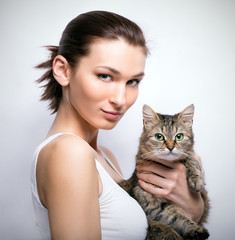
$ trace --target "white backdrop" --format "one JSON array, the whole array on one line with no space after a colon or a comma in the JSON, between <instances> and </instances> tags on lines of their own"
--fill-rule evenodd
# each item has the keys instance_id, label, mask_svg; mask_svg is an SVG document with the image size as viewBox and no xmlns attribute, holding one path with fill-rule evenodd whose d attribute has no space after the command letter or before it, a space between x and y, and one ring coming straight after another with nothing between
<instances>
[{"instance_id":1,"label":"white backdrop","mask_svg":"<svg viewBox=\"0 0 235 240\"><path fill-rule=\"evenodd\" d=\"M32 157L34 149L44 138L53 118L47 108L47 104L39 101L41 91L34 82L41 74L32 67L41 62L49 55L40 47L48 44L57 45L64 28L69 21L80 13L92 10L107 10L116 12L129 18L138 23L144 31L151 53L147 61L145 81L141 84L139 98L134 106L113 131L102 131L99 139L100 143L109 147L116 155L126 177L130 176L134 166L134 159L137 149L139 136L142 129L142 121L141 110L144 103L148 104L157 111L163 113L175 113L180 111L188 105L194 102L196 108L194 126L197 153L201 156L206 173L206 180L212 206L208 226L211 233L211 240L233 240L235 233L234 223L235 205L234 181L235 159L234 143L235 91L235 1L231 0L135 0L99 1L85 0L52 1L44 0L39 1L29 0L0 0L0 70L1 76L0 99L0 129L1 133L0 146L0 238L10 240L35 240L40 238L35 226L30 191L30 172Z\"/></svg>"}]
</instances>

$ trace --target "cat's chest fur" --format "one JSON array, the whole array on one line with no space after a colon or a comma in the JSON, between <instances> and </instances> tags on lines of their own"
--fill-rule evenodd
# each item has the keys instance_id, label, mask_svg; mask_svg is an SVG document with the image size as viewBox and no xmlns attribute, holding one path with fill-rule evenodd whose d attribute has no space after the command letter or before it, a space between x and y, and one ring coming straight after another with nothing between
<instances>
[{"instance_id":1,"label":"cat's chest fur","mask_svg":"<svg viewBox=\"0 0 235 240\"><path fill-rule=\"evenodd\" d=\"M204 177L201 170L200 163L191 157L191 153L193 153L194 139L192 128L194 110L194 106L191 105L178 114L172 115L163 115L155 112L148 106L144 104L143 111L143 131L140 139L138 152L136 156L136 165L147 165L160 159L168 161L179 161L185 165L188 185L191 191L201 193L205 204L205 209L202 222L206 219L208 213L209 205L207 194L204 188ZM189 219L185 212L181 209L171 204L163 198L151 194L143 190L138 184L137 171L135 171L130 179L121 183L121 186L133 197L137 200L144 210L149 220L149 225L148 234L146 239L170 239L205 239L209 236L208 232L205 228Z\"/></svg>"}]
</instances>

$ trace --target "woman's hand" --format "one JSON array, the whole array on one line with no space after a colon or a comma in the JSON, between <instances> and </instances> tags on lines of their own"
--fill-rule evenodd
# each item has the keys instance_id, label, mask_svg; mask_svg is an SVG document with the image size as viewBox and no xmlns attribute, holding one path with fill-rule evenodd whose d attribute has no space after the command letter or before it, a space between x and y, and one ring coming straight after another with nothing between
<instances>
[{"instance_id":1,"label":"woman's hand","mask_svg":"<svg viewBox=\"0 0 235 240\"><path fill-rule=\"evenodd\" d=\"M186 175L186 170L185 166L181 163L177 162L171 162L159 159L156 163L152 163L147 166L137 166L137 176L139 179L139 184L144 190L157 196L162 197L166 199L170 202L180 207L187 213L190 218L196 222L199 222L204 210L204 203L202 199L201 194L190 191L187 184ZM193 155L191 156L201 164L200 156Z\"/></svg>"}]
</instances>

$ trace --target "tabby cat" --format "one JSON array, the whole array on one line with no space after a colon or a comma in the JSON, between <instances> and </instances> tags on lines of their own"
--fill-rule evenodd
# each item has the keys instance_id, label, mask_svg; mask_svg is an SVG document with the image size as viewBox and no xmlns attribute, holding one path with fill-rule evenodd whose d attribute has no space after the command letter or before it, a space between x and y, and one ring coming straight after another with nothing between
<instances>
[{"instance_id":1,"label":"tabby cat","mask_svg":"<svg viewBox=\"0 0 235 240\"><path fill-rule=\"evenodd\" d=\"M144 125L142 134L140 138L139 149L136 158L136 165L147 165L153 161L160 158L169 161L179 161L185 165L186 169L188 186L192 191L201 193L205 207L204 212L199 224L196 223L189 219L184 211L180 208L159 197L157 197L145 191L139 186L137 176L135 171L130 179L122 181L120 184L129 194L137 200L144 210L147 216L149 225L148 232L146 239L156 240L177 239L207 239L209 236L208 230L201 225L206 221L209 208L209 202L206 191L204 187L204 183L203 174L200 165L197 161L190 157L190 153L194 153L193 147L194 143L194 139L192 130L192 126L194 111L194 105L190 105L180 113L173 115L164 115L154 112L149 106L145 105L143 107L143 121Z\"/></svg>"}]
</instances>

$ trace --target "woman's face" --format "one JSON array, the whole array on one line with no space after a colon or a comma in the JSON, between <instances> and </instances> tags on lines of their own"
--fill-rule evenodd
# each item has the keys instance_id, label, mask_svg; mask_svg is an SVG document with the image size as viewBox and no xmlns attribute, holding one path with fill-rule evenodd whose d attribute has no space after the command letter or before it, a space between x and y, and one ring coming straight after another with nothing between
<instances>
[{"instance_id":1,"label":"woman's face","mask_svg":"<svg viewBox=\"0 0 235 240\"><path fill-rule=\"evenodd\" d=\"M144 75L144 70L146 57L142 48L138 46L134 46L121 39L119 40L102 40L97 41L90 46L90 51L89 55L82 58L81 59L75 72L70 79L69 88L69 99L71 104L81 117L86 120L89 124L98 129L111 129L115 126L125 113L134 103L138 95L138 85Z\"/></svg>"}]
</instances>

